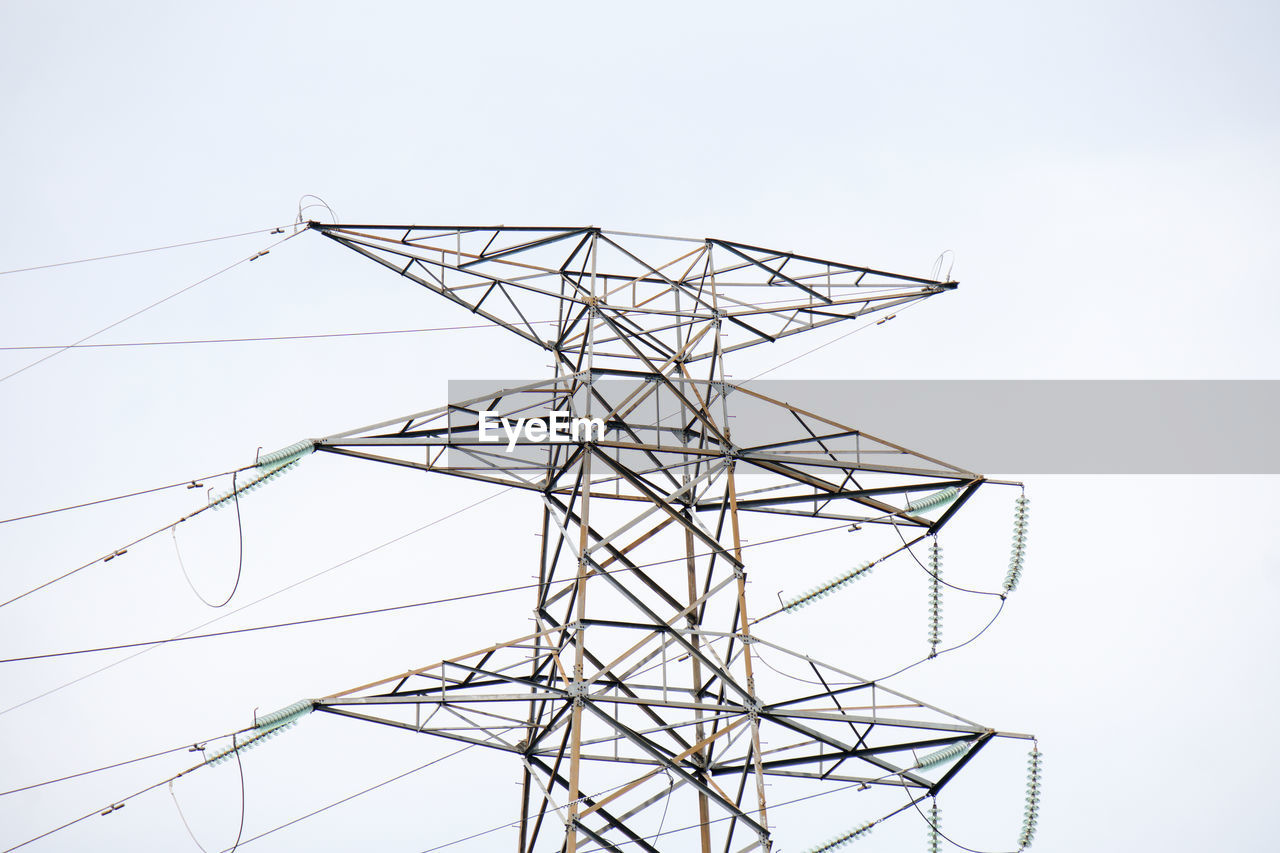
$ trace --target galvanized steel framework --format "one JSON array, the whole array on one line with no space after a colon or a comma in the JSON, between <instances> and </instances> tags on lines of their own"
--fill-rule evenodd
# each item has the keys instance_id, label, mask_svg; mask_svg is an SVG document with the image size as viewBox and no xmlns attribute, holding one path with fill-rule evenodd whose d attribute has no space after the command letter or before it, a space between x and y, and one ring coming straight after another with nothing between
<instances>
[{"instance_id":1,"label":"galvanized steel framework","mask_svg":"<svg viewBox=\"0 0 1280 853\"><path fill-rule=\"evenodd\" d=\"M701 851L769 850L772 842L765 780L802 780L830 785L898 786L918 801L935 794L995 736L1010 736L772 643L755 632L747 591L742 524L752 514L786 515L802 530L817 522L899 526L912 546L941 529L985 481L981 476L724 381L726 354L845 321L882 316L956 286L722 240L690 240L581 228L334 225L311 222L309 227L531 343L555 362L552 378L327 437L316 449L349 457L509 486L535 494L543 506L534 629L522 636L319 699L317 710L507 752L523 767L517 850L658 850L653 823L674 797L695 801ZM559 412L605 420L607 433L566 442L522 440L516 450L481 440L476 423L487 410L513 419ZM764 655L800 662L817 686L782 695L757 689L757 666ZM776 413L763 435L729 423L737 399ZM952 486L960 496L933 519L907 508L909 501ZM918 752L965 743L958 761L922 770Z\"/></svg>"}]
</instances>

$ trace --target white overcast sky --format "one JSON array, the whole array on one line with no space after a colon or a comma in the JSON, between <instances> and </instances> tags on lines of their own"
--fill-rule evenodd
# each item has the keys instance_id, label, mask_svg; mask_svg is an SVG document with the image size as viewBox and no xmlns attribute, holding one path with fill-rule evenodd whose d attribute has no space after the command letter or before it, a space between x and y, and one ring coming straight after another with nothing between
<instances>
[{"instance_id":1,"label":"white overcast sky","mask_svg":"<svg viewBox=\"0 0 1280 853\"><path fill-rule=\"evenodd\" d=\"M0 268L6 270L289 224L304 192L322 196L345 222L579 225L733 239L922 276L948 248L961 289L784 367L770 378L1277 378L1280 80L1274 46L1280 12L1262 2L442 4L9 2L1 5ZM1280 693L1274 657L1274 478L1160 477L1030 477L1034 513L1025 583L980 643L902 677L901 689L1002 729L1036 732L1046 753L1045 803L1036 851L1264 849L1273 835L1270 727ZM441 404L447 379L537 377L542 356L495 330L377 338L68 352L0 384L1 519L224 471L278 446ZM528 597L514 595L380 618L168 646L28 702L123 655L0 664L0 791L143 755L235 730L263 712L516 635L526 624ZM307 233L101 336L102 342L243 337L457 325L470 316ZM245 501L245 574L234 604L247 603L487 496L491 490L319 456ZM536 567L535 503L509 494L218 623L217 628L261 624L525 583ZM0 658L169 636L215 617L188 590L167 535L0 610ZM518 767L472 751L249 845L248 850L376 848L415 853L516 817ZM0 277L0 346L68 344L268 245L263 234L180 250ZM447 753L447 745L317 715L246 758L246 838ZM0 601L94 558L199 506L202 491L178 491L0 526ZM918 575L888 573L785 631L787 643L867 675L916 659L923 648L925 597ZM0 843L9 847L172 774L190 759L183 753L0 799ZM1011 850L1021 815L1023 750L1002 751L942 800L949 835L980 850ZM165 789L24 848L30 850L194 849ZM949 572L976 585L998 585L1007 555L1010 494L991 494L946 538ZM175 785L196 836L209 851L231 846L240 816L237 772L224 764ZM226 512L179 534L186 565L208 596L227 590L236 565L234 518ZM854 800L772 813L781 851L797 851L872 814ZM771 598L800 556L821 576L853 560L844 543L794 552L760 549L754 593ZM868 851L924 848L920 822L906 814L861 845ZM834 336L822 331L736 362L743 378ZM954 639L982 626L985 611L957 604L946 624ZM844 606L876 620L864 635L842 631ZM450 850L508 849L509 830ZM0 351L0 375L42 353Z\"/></svg>"}]
</instances>

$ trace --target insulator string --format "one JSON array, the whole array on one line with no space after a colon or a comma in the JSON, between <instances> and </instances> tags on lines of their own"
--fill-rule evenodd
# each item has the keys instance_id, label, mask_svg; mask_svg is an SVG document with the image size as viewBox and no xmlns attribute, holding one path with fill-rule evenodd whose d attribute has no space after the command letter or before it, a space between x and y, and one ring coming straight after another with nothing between
<instances>
[{"instance_id":1,"label":"insulator string","mask_svg":"<svg viewBox=\"0 0 1280 853\"><path fill-rule=\"evenodd\" d=\"M914 764L914 769L929 769L954 759L967 752L971 744L965 740L940 749L921 758Z\"/></svg>"},{"instance_id":2,"label":"insulator string","mask_svg":"<svg viewBox=\"0 0 1280 853\"><path fill-rule=\"evenodd\" d=\"M1038 750L1038 742L1033 745L1028 757L1028 778L1026 803L1024 819L1019 838L1019 850L1024 849L1032 844L1037 826L1041 785L1040 784L1042 769L1042 753Z\"/></svg>"},{"instance_id":3,"label":"insulator string","mask_svg":"<svg viewBox=\"0 0 1280 853\"><path fill-rule=\"evenodd\" d=\"M205 762L208 766L215 766L229 759L233 753L238 753L253 748L296 724L313 710L315 703L311 700L303 700L258 719L253 729L237 742L234 737L232 745L213 752L206 757Z\"/></svg>"},{"instance_id":4,"label":"insulator string","mask_svg":"<svg viewBox=\"0 0 1280 853\"><path fill-rule=\"evenodd\" d=\"M1012 592L1018 585L1023 568L1027 541L1027 534L1030 510L1030 500L1022 493L1015 501L1015 514L1012 545L1009 566L1003 585L1006 594Z\"/></svg>"},{"instance_id":5,"label":"insulator string","mask_svg":"<svg viewBox=\"0 0 1280 853\"><path fill-rule=\"evenodd\" d=\"M825 598L865 576L872 570L878 561L866 561L807 591L783 603L782 610L790 613L802 608L815 601Z\"/></svg>"},{"instance_id":6,"label":"insulator string","mask_svg":"<svg viewBox=\"0 0 1280 853\"><path fill-rule=\"evenodd\" d=\"M929 629L930 657L936 657L941 637L942 626L941 605L942 601L941 566L942 561L941 548L935 537L929 546Z\"/></svg>"},{"instance_id":7,"label":"insulator string","mask_svg":"<svg viewBox=\"0 0 1280 853\"><path fill-rule=\"evenodd\" d=\"M914 513L922 512L937 508L953 501L958 497L959 491L956 487L952 486L920 499L907 503L905 508L907 512Z\"/></svg>"},{"instance_id":8,"label":"insulator string","mask_svg":"<svg viewBox=\"0 0 1280 853\"><path fill-rule=\"evenodd\" d=\"M239 496L255 490L299 465L302 460L296 458L285 463L261 469L253 478L238 487L233 481L232 489L211 498L207 508L216 510L221 509L234 499L238 506Z\"/></svg>"}]
</instances>

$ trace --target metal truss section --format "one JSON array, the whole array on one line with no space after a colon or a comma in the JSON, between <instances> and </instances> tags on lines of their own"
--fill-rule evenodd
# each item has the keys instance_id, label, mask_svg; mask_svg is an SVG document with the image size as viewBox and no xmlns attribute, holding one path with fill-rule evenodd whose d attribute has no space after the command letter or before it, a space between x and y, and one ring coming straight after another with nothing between
<instances>
[{"instance_id":1,"label":"metal truss section","mask_svg":"<svg viewBox=\"0 0 1280 853\"><path fill-rule=\"evenodd\" d=\"M735 496L737 510L937 529L949 516L933 521L913 514L908 505L913 499L949 488L962 489L962 501L983 482L980 476L847 426L728 383L693 379L683 375L595 369L507 389L321 439L317 450L567 497L583 491L600 500L672 503L692 512L717 513L728 507L726 471L732 466L751 486ZM511 431L515 423L535 418L546 424L561 414L562 438L533 439ZM570 424L593 417L601 424L597 433L581 428L575 442ZM728 414L732 394L736 420L731 441ZM599 460L585 482L587 456ZM482 417L490 422L487 437L481 431Z\"/></svg>"},{"instance_id":2,"label":"metal truss section","mask_svg":"<svg viewBox=\"0 0 1280 853\"><path fill-rule=\"evenodd\" d=\"M570 371L583 368L582 356L590 349L594 366L604 366L612 359L692 362L878 312L888 312L956 286L954 282L933 281L712 238L702 240L616 232L589 227L327 225L313 222L310 227L472 312L561 357ZM707 338L707 327L723 325L735 331L735 341Z\"/></svg>"},{"instance_id":3,"label":"metal truss section","mask_svg":"<svg viewBox=\"0 0 1280 853\"><path fill-rule=\"evenodd\" d=\"M554 375L318 439L317 451L526 490L541 503L541 552L531 633L328 696L316 704L324 712L507 752L522 775L517 851L700 849L705 853L772 849L773 839L765 785L899 787L916 802L937 794L993 737L1029 737L995 730L771 642L757 631L748 600L743 525L751 516L781 516L799 532L845 522L854 531L891 525L905 535L871 562L893 559L946 525L985 481L982 476L725 381L725 353L908 304L956 286L719 240L663 238L584 228L440 227L310 224L315 230L556 355ZM694 820L698 842L667 840L655 831L674 801ZM771 660L806 671L801 688L762 673ZM944 749L947 761L921 760Z\"/></svg>"},{"instance_id":4,"label":"metal truss section","mask_svg":"<svg viewBox=\"0 0 1280 853\"><path fill-rule=\"evenodd\" d=\"M525 782L519 849L560 849L566 822L611 850L609 839L653 850L638 827L647 825L650 810L675 789L697 796L707 824L705 835L716 849L768 849L757 779L904 788L920 799L937 793L960 767L917 769L922 754L960 744L962 763L975 755L996 732L900 693L754 638L750 644L804 662L820 686L806 692L763 699L740 675L746 650L742 635L590 619L581 624L561 625L319 700L317 710L509 752L524 766ZM666 663L696 657L706 676L699 684L671 678L681 669ZM574 797L570 770L575 762L593 794ZM571 678L576 645L583 644L587 666L581 679ZM576 761L569 751L571 735L578 743Z\"/></svg>"}]
</instances>

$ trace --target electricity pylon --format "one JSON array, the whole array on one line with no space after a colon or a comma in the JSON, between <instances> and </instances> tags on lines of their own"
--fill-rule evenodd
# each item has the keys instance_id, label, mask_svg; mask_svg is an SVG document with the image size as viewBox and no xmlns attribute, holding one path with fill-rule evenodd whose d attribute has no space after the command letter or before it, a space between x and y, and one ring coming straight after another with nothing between
<instances>
[{"instance_id":1,"label":"electricity pylon","mask_svg":"<svg viewBox=\"0 0 1280 853\"><path fill-rule=\"evenodd\" d=\"M523 489L543 506L534 627L519 637L315 700L315 710L508 752L523 772L516 850L660 850L668 838L653 831L654 817L678 799L695 818L700 851L771 849L766 782L902 788L915 803L937 794L993 737L1030 737L995 730L776 644L757 632L759 603L749 601L743 527L753 514L787 516L800 531L836 521L856 528L895 524L905 544L862 565L838 564L838 578L773 610L792 610L861 576L873 565L937 534L983 483L983 477L725 381L725 358L732 352L846 321L883 316L957 286L721 240L657 237L584 228L341 225L312 222L309 227L528 342L552 357L553 376L316 440L307 449ZM758 685L760 663L768 657L801 662L813 683L790 692ZM870 827L854 827L816 850L859 836Z\"/></svg>"}]
</instances>

